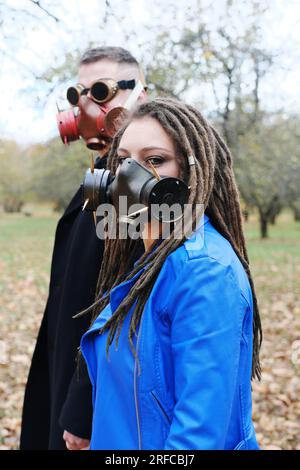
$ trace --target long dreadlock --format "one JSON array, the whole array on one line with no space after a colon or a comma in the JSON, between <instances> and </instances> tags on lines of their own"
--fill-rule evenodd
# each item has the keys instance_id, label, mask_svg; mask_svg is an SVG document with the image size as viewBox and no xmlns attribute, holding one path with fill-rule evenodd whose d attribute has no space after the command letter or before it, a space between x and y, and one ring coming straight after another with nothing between
<instances>
[{"instance_id":1,"label":"long dreadlock","mask_svg":"<svg viewBox=\"0 0 300 470\"><path fill-rule=\"evenodd\" d=\"M255 290L249 266L249 262L243 230L239 196L232 167L232 158L229 150L218 133L194 107L168 98L158 98L142 104L135 110L127 122L114 138L108 160L108 169L115 173L118 163L115 157L121 137L131 121L148 116L156 119L171 138L175 145L178 162L186 180L191 189L188 202L193 208L197 204L202 204L214 227L229 241L247 273L252 291L254 311L253 326L253 343L252 378L261 378L261 369L259 355L262 339L262 329ZM131 350L136 358L133 339L141 319L144 308L153 286L168 255L179 247L188 237L183 235L178 239L175 226L167 239L154 242L152 253L145 253L133 268L133 264L141 240L106 239L103 260L97 284L95 302L81 314L93 311L93 319L109 302L109 293L116 285L131 278L143 268L147 266L113 314L100 331L102 333L108 330L108 336L106 348L107 353L114 339L118 342L123 323L130 309L134 306L128 334ZM196 164L188 166L187 161L190 155L194 155ZM193 219L193 228L197 221Z\"/></svg>"}]
</instances>

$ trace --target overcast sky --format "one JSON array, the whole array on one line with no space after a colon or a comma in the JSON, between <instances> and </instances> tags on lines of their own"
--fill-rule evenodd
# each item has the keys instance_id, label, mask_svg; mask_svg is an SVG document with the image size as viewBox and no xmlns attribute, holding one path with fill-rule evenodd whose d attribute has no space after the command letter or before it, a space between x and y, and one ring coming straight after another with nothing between
<instances>
[{"instance_id":1,"label":"overcast sky","mask_svg":"<svg viewBox=\"0 0 300 470\"><path fill-rule=\"evenodd\" d=\"M124 15L124 19L120 24L109 17L109 35L105 26L105 33L102 21L106 0L48 0L40 1L52 14L62 20L57 22L35 6L28 0L4 0L4 6L0 7L0 50L5 47L6 53L0 56L0 87L2 91L0 121L0 137L13 138L26 145L32 142L43 141L57 134L55 116L56 112L55 101L66 89L55 88L47 98L47 84L33 79L33 75L39 76L49 67L62 63L67 52L85 48L89 41L124 46L124 31L136 31L135 39L125 46L140 60L140 44L153 40L149 26L154 24L158 17L163 17L165 0L160 0L161 11L154 10L152 0L110 0L112 7ZM271 76L267 77L262 86L261 91L265 108L272 110L281 109L294 113L299 112L300 82L300 1L292 0L269 0L270 6L264 17L264 22L262 26L264 47L270 50L280 49L284 46L287 51L281 62L281 68L277 68ZM211 6L207 14L210 22L216 26L222 21L222 10L226 0L202 0ZM247 1L241 1L241 18L237 18L237 24L243 29L242 16L245 12ZM174 0L173 5L178 8L178 31L180 28L180 10L183 6L182 0ZM209 100L206 104L208 110L213 111L214 102ZM191 0L185 4L197 3L197 0Z\"/></svg>"}]
</instances>

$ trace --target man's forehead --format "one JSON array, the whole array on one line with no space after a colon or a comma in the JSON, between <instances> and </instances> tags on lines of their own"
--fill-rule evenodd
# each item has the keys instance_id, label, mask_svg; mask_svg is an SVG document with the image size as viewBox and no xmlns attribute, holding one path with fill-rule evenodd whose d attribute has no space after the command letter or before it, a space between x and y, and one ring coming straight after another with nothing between
<instances>
[{"instance_id":1,"label":"man's forehead","mask_svg":"<svg viewBox=\"0 0 300 470\"><path fill-rule=\"evenodd\" d=\"M120 80L128 80L136 77L137 73L134 67L129 64L121 64L110 61L103 60L88 64L84 64L79 67L78 82L88 87L95 81L101 78L111 78L117 81Z\"/></svg>"}]
</instances>

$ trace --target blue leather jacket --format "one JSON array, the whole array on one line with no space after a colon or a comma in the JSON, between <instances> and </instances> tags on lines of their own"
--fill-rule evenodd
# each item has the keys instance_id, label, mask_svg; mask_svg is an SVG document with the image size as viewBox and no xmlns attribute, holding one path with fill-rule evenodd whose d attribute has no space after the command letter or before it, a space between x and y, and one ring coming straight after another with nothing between
<instances>
[{"instance_id":1,"label":"blue leather jacket","mask_svg":"<svg viewBox=\"0 0 300 470\"><path fill-rule=\"evenodd\" d=\"M132 310L128 313L121 331L118 348L112 343L108 359L105 353L107 334L99 335L99 330L115 310L141 273L114 288L110 295L110 303L101 313L91 328L82 338L81 349L87 364L93 388L93 404L94 408L91 449L188 449L259 449L252 422L251 379L252 349L252 321L253 313L251 289L245 272L230 243L221 236L205 215L197 232L167 258L154 285L145 307L137 337L134 342L139 361L135 360L129 345L128 328Z\"/></svg>"}]
</instances>

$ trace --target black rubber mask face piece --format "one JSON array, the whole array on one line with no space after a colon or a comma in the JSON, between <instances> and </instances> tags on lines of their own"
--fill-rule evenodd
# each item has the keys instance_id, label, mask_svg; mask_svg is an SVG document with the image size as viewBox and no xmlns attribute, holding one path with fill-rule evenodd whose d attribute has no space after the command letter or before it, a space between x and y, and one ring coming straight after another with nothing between
<instances>
[{"instance_id":1,"label":"black rubber mask face piece","mask_svg":"<svg viewBox=\"0 0 300 470\"><path fill-rule=\"evenodd\" d=\"M88 169L84 183L84 199L89 201L86 208L95 211L99 204L108 203L113 204L118 216L127 215L132 215L131 206L139 204L151 210L151 215L158 220L165 222L170 222L176 219L176 214L170 217L167 213L166 217L160 207L169 207L177 204L178 208L182 208L188 201L189 190L187 185L182 180L173 177L161 176L159 180L152 172L131 158L126 158L118 168L114 178L107 170L94 170L93 174Z\"/></svg>"}]
</instances>

